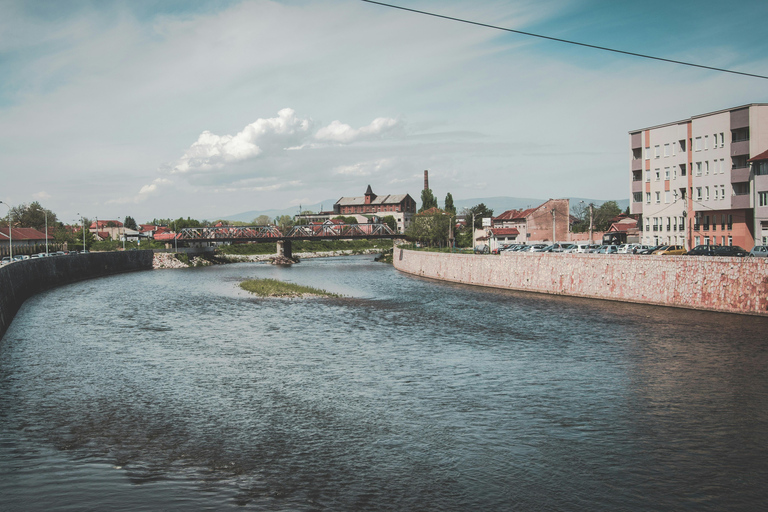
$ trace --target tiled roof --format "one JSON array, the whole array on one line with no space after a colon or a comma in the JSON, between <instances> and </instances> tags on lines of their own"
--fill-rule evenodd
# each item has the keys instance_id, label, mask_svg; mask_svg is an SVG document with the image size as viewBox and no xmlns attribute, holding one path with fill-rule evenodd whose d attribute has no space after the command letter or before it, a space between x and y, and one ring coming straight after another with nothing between
<instances>
[{"instance_id":1,"label":"tiled roof","mask_svg":"<svg viewBox=\"0 0 768 512\"><path fill-rule=\"evenodd\" d=\"M517 228L493 228L489 231L495 236L502 236L519 235L519 232Z\"/></svg>"},{"instance_id":2,"label":"tiled roof","mask_svg":"<svg viewBox=\"0 0 768 512\"><path fill-rule=\"evenodd\" d=\"M33 228L12 228L11 237L14 240L46 240L46 234ZM0 229L0 239L5 240L9 239L8 228L6 227Z\"/></svg>"},{"instance_id":3,"label":"tiled roof","mask_svg":"<svg viewBox=\"0 0 768 512\"><path fill-rule=\"evenodd\" d=\"M447 212L436 207L433 207L428 209L421 212L417 213L417 216L432 215L447 213Z\"/></svg>"},{"instance_id":4,"label":"tiled roof","mask_svg":"<svg viewBox=\"0 0 768 512\"><path fill-rule=\"evenodd\" d=\"M409 194L391 194L389 195L377 196L368 204L375 205L399 204L407 198ZM357 197L341 197L335 204L339 206L348 206L365 205L365 196L361 196Z\"/></svg>"},{"instance_id":5,"label":"tiled roof","mask_svg":"<svg viewBox=\"0 0 768 512\"><path fill-rule=\"evenodd\" d=\"M768 160L768 150L765 151L750 159L747 161L750 162L762 160Z\"/></svg>"},{"instance_id":6,"label":"tiled roof","mask_svg":"<svg viewBox=\"0 0 768 512\"><path fill-rule=\"evenodd\" d=\"M511 220L523 220L536 210L538 208L530 208L523 210L509 210L504 212L497 217L492 218L494 222L498 221Z\"/></svg>"}]
</instances>

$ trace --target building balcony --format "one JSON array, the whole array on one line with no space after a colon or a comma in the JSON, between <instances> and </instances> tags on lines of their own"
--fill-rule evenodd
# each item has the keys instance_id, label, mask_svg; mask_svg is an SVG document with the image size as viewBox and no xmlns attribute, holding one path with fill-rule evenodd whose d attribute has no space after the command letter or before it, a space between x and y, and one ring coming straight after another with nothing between
<instances>
[{"instance_id":1,"label":"building balcony","mask_svg":"<svg viewBox=\"0 0 768 512\"><path fill-rule=\"evenodd\" d=\"M644 191L643 184L645 182L639 181L632 181L631 192L634 193L640 193Z\"/></svg>"},{"instance_id":2,"label":"building balcony","mask_svg":"<svg viewBox=\"0 0 768 512\"><path fill-rule=\"evenodd\" d=\"M643 144L642 143L642 132L637 132L630 135L631 139L631 149L642 149Z\"/></svg>"},{"instance_id":3,"label":"building balcony","mask_svg":"<svg viewBox=\"0 0 768 512\"><path fill-rule=\"evenodd\" d=\"M641 202L632 202L631 205L631 210L630 210L632 214L642 214L643 210L643 203Z\"/></svg>"},{"instance_id":4,"label":"building balcony","mask_svg":"<svg viewBox=\"0 0 768 512\"><path fill-rule=\"evenodd\" d=\"M742 168L735 168L731 170L731 183L739 183L746 182L750 181L750 172L751 172L749 167Z\"/></svg>"},{"instance_id":5,"label":"building balcony","mask_svg":"<svg viewBox=\"0 0 768 512\"><path fill-rule=\"evenodd\" d=\"M731 150L730 155L732 156L745 155L749 155L749 140L745 140L737 142L731 142Z\"/></svg>"},{"instance_id":6,"label":"building balcony","mask_svg":"<svg viewBox=\"0 0 768 512\"><path fill-rule=\"evenodd\" d=\"M643 169L643 160L640 158L633 158L631 161L631 171L642 171Z\"/></svg>"},{"instance_id":7,"label":"building balcony","mask_svg":"<svg viewBox=\"0 0 768 512\"><path fill-rule=\"evenodd\" d=\"M735 195L731 196L731 209L747 209L751 208L751 198L750 194L742 194L740 195Z\"/></svg>"}]
</instances>

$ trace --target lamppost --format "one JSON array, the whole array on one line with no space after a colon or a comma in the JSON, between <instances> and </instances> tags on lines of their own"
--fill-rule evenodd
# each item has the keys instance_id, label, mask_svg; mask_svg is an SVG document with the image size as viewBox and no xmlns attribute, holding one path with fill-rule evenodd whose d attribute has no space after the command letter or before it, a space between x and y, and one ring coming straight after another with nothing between
<instances>
[{"instance_id":1,"label":"lamppost","mask_svg":"<svg viewBox=\"0 0 768 512\"><path fill-rule=\"evenodd\" d=\"M589 234L589 242L591 246L593 239L593 203L591 203L587 206L589 206L590 215ZM579 202L583 205L584 201L583 200Z\"/></svg>"},{"instance_id":2,"label":"lamppost","mask_svg":"<svg viewBox=\"0 0 768 512\"><path fill-rule=\"evenodd\" d=\"M556 241L556 210L554 206L551 211L552 213L553 220L552 221L552 243L554 244Z\"/></svg>"},{"instance_id":3,"label":"lamppost","mask_svg":"<svg viewBox=\"0 0 768 512\"><path fill-rule=\"evenodd\" d=\"M82 226L83 238L83 247L82 252L86 251L85 232L84 217L80 216L80 215L78 212L77 214L80 218Z\"/></svg>"},{"instance_id":4,"label":"lamppost","mask_svg":"<svg viewBox=\"0 0 768 512\"><path fill-rule=\"evenodd\" d=\"M45 210L45 225L46 245L46 256L49 256L48 235L48 227L47 210Z\"/></svg>"},{"instance_id":5,"label":"lamppost","mask_svg":"<svg viewBox=\"0 0 768 512\"><path fill-rule=\"evenodd\" d=\"M12 244L12 233L11 214L11 210L10 206L2 201L0 201L0 203L4 204L8 209L8 219L9 241L9 253L10 261L13 261Z\"/></svg>"}]
</instances>

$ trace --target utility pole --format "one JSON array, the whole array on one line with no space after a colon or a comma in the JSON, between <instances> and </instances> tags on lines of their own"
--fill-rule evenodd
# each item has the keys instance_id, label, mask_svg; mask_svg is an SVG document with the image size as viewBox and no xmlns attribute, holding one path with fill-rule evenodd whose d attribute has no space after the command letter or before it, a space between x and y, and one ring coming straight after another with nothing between
<instances>
[{"instance_id":1,"label":"utility pole","mask_svg":"<svg viewBox=\"0 0 768 512\"><path fill-rule=\"evenodd\" d=\"M589 203L590 215L590 223L589 230L590 236L589 240L591 245L593 242L593 203Z\"/></svg>"},{"instance_id":2,"label":"utility pole","mask_svg":"<svg viewBox=\"0 0 768 512\"><path fill-rule=\"evenodd\" d=\"M554 244L556 241L556 210L553 206L552 211L552 218L553 216L552 225L552 243Z\"/></svg>"}]
</instances>

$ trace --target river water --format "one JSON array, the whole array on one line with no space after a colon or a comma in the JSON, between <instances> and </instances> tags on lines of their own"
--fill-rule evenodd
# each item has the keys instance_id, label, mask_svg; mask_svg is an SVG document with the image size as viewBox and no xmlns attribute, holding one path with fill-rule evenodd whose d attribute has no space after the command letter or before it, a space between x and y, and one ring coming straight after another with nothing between
<instances>
[{"instance_id":1,"label":"river water","mask_svg":"<svg viewBox=\"0 0 768 512\"><path fill-rule=\"evenodd\" d=\"M134 273L78 283L43 293L26 302L0 344L0 501L2 510L394 510L494 511L499 510L697 510L762 510L768 497L768 319L474 288L410 277L365 256L308 260L289 268L250 263L205 268ZM239 279L268 276L344 294L339 299L256 299L237 287Z\"/></svg>"}]
</instances>

